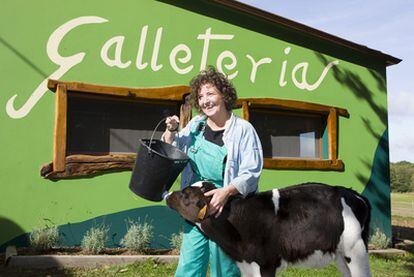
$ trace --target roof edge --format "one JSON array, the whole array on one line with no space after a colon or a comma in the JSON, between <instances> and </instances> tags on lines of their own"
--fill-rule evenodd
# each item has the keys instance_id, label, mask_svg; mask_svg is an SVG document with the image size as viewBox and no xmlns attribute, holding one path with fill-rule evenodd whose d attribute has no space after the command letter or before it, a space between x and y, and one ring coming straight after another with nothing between
<instances>
[{"instance_id":1,"label":"roof edge","mask_svg":"<svg viewBox=\"0 0 414 277\"><path fill-rule=\"evenodd\" d=\"M277 23L284 26L295 30L300 32L304 32L312 37L328 41L337 45L349 48L357 52L368 55L376 57L385 60L386 66L394 65L400 63L402 60L374 49L368 47L339 37L319 30L297 22L260 9L234 0L208 0L210 1L242 12L250 15L264 19L273 23Z\"/></svg>"}]
</instances>

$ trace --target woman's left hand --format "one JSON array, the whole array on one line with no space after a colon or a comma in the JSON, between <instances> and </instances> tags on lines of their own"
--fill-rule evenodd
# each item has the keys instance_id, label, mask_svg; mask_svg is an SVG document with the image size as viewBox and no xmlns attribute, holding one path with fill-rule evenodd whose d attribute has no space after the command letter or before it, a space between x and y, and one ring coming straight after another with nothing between
<instances>
[{"instance_id":1,"label":"woman's left hand","mask_svg":"<svg viewBox=\"0 0 414 277\"><path fill-rule=\"evenodd\" d=\"M211 214L215 214L216 219L221 213L229 197L230 196L235 194L239 192L237 190L233 185L229 185L229 186L222 188L215 189L207 192L204 195L208 197L212 195L212 198L209 205L209 213Z\"/></svg>"}]
</instances>

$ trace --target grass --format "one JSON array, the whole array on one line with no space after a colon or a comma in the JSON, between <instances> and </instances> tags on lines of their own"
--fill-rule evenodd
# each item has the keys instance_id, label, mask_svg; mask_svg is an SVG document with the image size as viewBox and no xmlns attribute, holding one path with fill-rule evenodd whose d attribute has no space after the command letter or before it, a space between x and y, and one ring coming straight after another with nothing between
<instances>
[{"instance_id":1,"label":"grass","mask_svg":"<svg viewBox=\"0 0 414 277\"><path fill-rule=\"evenodd\" d=\"M71 272L72 276L121 276L137 276L154 277L158 276L163 277L170 276L174 276L175 270L178 264L164 264L158 263L153 260L147 260L149 261L139 263L135 263L130 265L124 266L119 266L107 267L90 270L75 270Z\"/></svg>"},{"instance_id":2,"label":"grass","mask_svg":"<svg viewBox=\"0 0 414 277\"><path fill-rule=\"evenodd\" d=\"M148 261L124 266L106 266L101 268L91 269L70 269L28 270L4 268L0 267L0 276L85 276L139 276L152 277L161 276L159 277L173 276L176 268L177 264L161 264L149 259ZM408 254L404 256L386 258L373 255L370 256L370 263L373 276L392 277L414 276L414 254ZM286 270L279 276L286 277L311 277L320 276L333 277L341 275L334 265L321 269L304 269L290 268Z\"/></svg>"},{"instance_id":3,"label":"grass","mask_svg":"<svg viewBox=\"0 0 414 277\"><path fill-rule=\"evenodd\" d=\"M370 265L372 273L372 276L393 277L414 276L414 254L407 254L407 255L398 257L392 257L386 258L374 255L370 255ZM326 268L320 269L306 269L290 268L283 272L280 276L285 277L311 277L315 276L338 277L342 276L336 267L332 264Z\"/></svg>"},{"instance_id":4,"label":"grass","mask_svg":"<svg viewBox=\"0 0 414 277\"><path fill-rule=\"evenodd\" d=\"M393 216L414 217L414 193L391 193L391 206L392 214Z\"/></svg>"}]
</instances>

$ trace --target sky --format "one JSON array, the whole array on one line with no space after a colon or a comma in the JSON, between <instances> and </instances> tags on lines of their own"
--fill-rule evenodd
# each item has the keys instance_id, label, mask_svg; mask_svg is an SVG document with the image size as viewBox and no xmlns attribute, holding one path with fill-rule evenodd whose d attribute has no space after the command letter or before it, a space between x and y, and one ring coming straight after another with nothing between
<instances>
[{"instance_id":1,"label":"sky","mask_svg":"<svg viewBox=\"0 0 414 277\"><path fill-rule=\"evenodd\" d=\"M403 60L399 64L387 67L388 114L389 126L390 162L405 161L414 162L414 33L414 0L349 0L345 1L321 0L310 1L306 0L242 0L242 2L328 33L382 52Z\"/></svg>"}]
</instances>

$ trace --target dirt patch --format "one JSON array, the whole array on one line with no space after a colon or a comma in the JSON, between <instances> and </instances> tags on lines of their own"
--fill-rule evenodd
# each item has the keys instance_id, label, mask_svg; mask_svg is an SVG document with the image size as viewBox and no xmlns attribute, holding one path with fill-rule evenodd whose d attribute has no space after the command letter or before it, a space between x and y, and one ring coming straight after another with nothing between
<instances>
[{"instance_id":1,"label":"dirt patch","mask_svg":"<svg viewBox=\"0 0 414 277\"><path fill-rule=\"evenodd\" d=\"M394 217L393 216L392 220L393 242L396 248L402 249L407 251L411 253L414 253L414 218Z\"/></svg>"},{"instance_id":2,"label":"dirt patch","mask_svg":"<svg viewBox=\"0 0 414 277\"><path fill-rule=\"evenodd\" d=\"M393 217L392 222L393 232L393 236L399 239L406 240L410 240L414 241L414 218L403 218Z\"/></svg>"}]
</instances>

